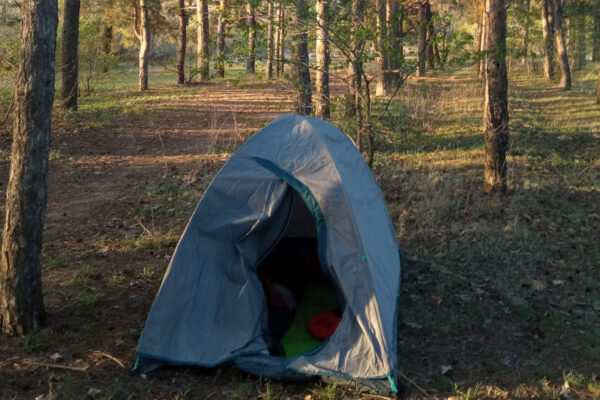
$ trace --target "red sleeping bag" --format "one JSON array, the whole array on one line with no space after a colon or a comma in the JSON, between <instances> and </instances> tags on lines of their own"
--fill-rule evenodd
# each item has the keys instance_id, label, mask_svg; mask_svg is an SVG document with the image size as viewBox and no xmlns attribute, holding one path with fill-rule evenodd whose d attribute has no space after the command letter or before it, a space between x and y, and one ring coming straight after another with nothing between
<instances>
[{"instance_id":1,"label":"red sleeping bag","mask_svg":"<svg viewBox=\"0 0 600 400\"><path fill-rule=\"evenodd\" d=\"M308 321L307 326L309 333L315 338L320 340L324 340L330 337L335 331L341 320L341 316L337 316L333 311L327 311L319 314Z\"/></svg>"}]
</instances>

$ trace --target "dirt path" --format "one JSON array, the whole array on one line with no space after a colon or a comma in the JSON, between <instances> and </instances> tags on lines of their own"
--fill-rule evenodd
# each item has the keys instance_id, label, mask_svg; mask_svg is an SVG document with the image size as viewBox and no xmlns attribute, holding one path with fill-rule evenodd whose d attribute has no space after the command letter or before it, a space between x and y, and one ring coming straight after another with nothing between
<instances>
[{"instance_id":1,"label":"dirt path","mask_svg":"<svg viewBox=\"0 0 600 400\"><path fill-rule=\"evenodd\" d=\"M208 182L239 143L278 115L291 109L287 92L277 85L263 85L262 90L237 88L222 83L186 88L166 87L144 95L115 93L111 99L118 103L100 123L94 123L94 114L84 106L79 114L58 117L54 124L51 152L48 201L43 254L44 263L43 280L49 327L28 339L0 340L0 396L21 393L46 393L50 383L48 376L59 371L29 364L33 362L55 363L48 356L59 352L61 365L86 365L88 378L62 391L64 398L77 398L87 390L84 386L126 377L128 372L94 350L113 355L129 368L133 363L137 338L179 235ZM6 186L9 166L8 157L10 143L5 139L3 144L4 156L0 164L0 179L2 191ZM156 204L153 190L169 190L175 182L172 203L166 208ZM15 361L2 362L16 356ZM4 202L4 191L0 198Z\"/></svg>"}]
</instances>

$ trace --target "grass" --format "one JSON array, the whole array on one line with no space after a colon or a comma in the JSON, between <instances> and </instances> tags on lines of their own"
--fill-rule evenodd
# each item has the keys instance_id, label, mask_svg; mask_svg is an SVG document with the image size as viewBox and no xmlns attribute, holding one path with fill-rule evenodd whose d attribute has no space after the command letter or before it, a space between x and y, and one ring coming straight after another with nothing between
<instances>
[{"instance_id":1,"label":"grass","mask_svg":"<svg viewBox=\"0 0 600 400\"><path fill-rule=\"evenodd\" d=\"M595 72L591 68L576 76L573 91L562 91L536 77L517 71L511 72L510 113L509 196L488 196L481 192L484 150L481 132L481 88L472 71L439 72L428 78L408 82L378 127L378 149L373 172L381 188L405 256L399 320L399 367L403 396L409 398L450 397L457 399L556 399L565 381L583 399L599 398L600 388L597 367L600 363L600 250L600 109L594 102ZM0 365L0 377L9 383L9 395L30 397L47 393L50 372L58 380L51 389L62 398L84 398L91 386L101 391L97 398L150 398L305 399L352 399L361 397L348 389L320 382L291 384L250 376L227 366L213 369L167 368L142 378L133 378L111 359L93 357L93 350L102 350L123 361L127 367L133 363L136 342L175 245L199 199L227 158L248 136L290 106L281 83L266 83L258 77L246 80L237 68L225 79L206 86L176 86L171 72L152 70L150 93L138 94L135 73L125 70L99 79L92 96L81 98L78 113L56 112L43 274L50 326L29 338L0 341L0 353L45 362L54 351L64 355L66 365L88 364L89 374ZM332 121L352 133L352 122L342 118L340 100L334 100ZM2 156L3 172L6 176L8 156ZM383 104L374 104L375 115ZM34 379L46 382L35 387Z\"/></svg>"}]
</instances>

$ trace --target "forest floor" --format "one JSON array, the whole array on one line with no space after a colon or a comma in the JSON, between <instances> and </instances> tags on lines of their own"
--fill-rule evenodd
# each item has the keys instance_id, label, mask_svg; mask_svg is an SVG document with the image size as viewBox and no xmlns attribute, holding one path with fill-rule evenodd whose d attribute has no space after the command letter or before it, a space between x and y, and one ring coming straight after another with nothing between
<instances>
[{"instance_id":1,"label":"forest floor","mask_svg":"<svg viewBox=\"0 0 600 400\"><path fill-rule=\"evenodd\" d=\"M576 76L574 89L565 92L536 78L510 76L510 117L509 195L500 198L482 194L483 154L481 87L471 71L432 74L427 78L409 80L382 123L374 172L382 190L404 254L399 330L399 372L402 398L505 399L556 399L565 381L580 399L600 399L600 273L600 108L595 101L595 73L591 68ZM49 323L45 329L22 338L0 338L0 399L78 399L354 399L370 397L326 383L290 384L248 375L228 366L213 369L168 367L142 377L129 375L140 332L180 234L211 179L236 148L254 132L291 107L290 90L281 83L245 78L237 72L225 80L185 87L175 86L172 72L152 71L149 92L137 93L135 72L122 71L101 78L91 96L80 98L80 110L74 114L61 111L56 103L50 159L49 195L43 253L43 288ZM9 168L10 128L0 125L0 200L3 204ZM339 104L335 101L333 122L350 132L352 124L340 117Z\"/></svg>"}]
</instances>

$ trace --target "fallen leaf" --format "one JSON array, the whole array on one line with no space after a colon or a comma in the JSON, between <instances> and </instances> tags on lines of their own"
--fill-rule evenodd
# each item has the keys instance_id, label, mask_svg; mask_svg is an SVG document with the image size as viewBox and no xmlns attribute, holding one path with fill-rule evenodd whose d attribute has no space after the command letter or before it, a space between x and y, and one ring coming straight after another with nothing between
<instances>
[{"instance_id":1,"label":"fallen leaf","mask_svg":"<svg viewBox=\"0 0 600 400\"><path fill-rule=\"evenodd\" d=\"M544 283L538 280L533 280L532 283L532 288L537 291L541 291L545 289L545 287L546 287Z\"/></svg>"}]
</instances>

